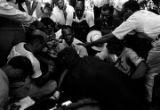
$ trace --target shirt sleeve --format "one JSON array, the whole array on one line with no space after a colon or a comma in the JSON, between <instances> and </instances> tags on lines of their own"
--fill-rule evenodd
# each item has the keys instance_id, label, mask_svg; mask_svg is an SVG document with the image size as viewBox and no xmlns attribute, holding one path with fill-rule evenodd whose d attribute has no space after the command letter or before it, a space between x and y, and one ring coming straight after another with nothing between
<instances>
[{"instance_id":1,"label":"shirt sleeve","mask_svg":"<svg viewBox=\"0 0 160 110\"><path fill-rule=\"evenodd\" d=\"M86 11L86 20L89 26L90 27L94 26L94 14L88 11Z\"/></svg>"},{"instance_id":2,"label":"shirt sleeve","mask_svg":"<svg viewBox=\"0 0 160 110\"><path fill-rule=\"evenodd\" d=\"M70 6L68 11L67 14L66 25L67 25L71 26L73 21L73 18L74 8Z\"/></svg>"},{"instance_id":3,"label":"shirt sleeve","mask_svg":"<svg viewBox=\"0 0 160 110\"><path fill-rule=\"evenodd\" d=\"M132 31L136 29L137 25L137 21L136 16L132 16L130 17L119 26L111 33L117 38L120 39L124 39L125 36Z\"/></svg>"},{"instance_id":4,"label":"shirt sleeve","mask_svg":"<svg viewBox=\"0 0 160 110\"><path fill-rule=\"evenodd\" d=\"M3 17L16 21L17 21L24 24L29 24L36 20L36 19L31 16L28 15L28 14L17 9L12 6L11 6L6 2L2 2L4 3L0 3L0 16Z\"/></svg>"},{"instance_id":5,"label":"shirt sleeve","mask_svg":"<svg viewBox=\"0 0 160 110\"><path fill-rule=\"evenodd\" d=\"M145 59L143 59L137 55L137 53L131 49L127 49L127 55L131 62L136 66L138 66L139 63L144 60Z\"/></svg>"},{"instance_id":6,"label":"shirt sleeve","mask_svg":"<svg viewBox=\"0 0 160 110\"><path fill-rule=\"evenodd\" d=\"M50 18L56 23L57 22L56 19L55 15L52 11L52 14Z\"/></svg>"}]
</instances>

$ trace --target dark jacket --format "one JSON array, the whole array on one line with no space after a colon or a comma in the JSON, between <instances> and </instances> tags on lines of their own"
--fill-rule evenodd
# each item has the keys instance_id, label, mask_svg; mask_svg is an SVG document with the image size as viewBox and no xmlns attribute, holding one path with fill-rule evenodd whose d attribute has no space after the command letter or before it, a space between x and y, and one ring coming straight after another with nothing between
<instances>
[{"instance_id":1,"label":"dark jacket","mask_svg":"<svg viewBox=\"0 0 160 110\"><path fill-rule=\"evenodd\" d=\"M68 52L64 53L63 52L64 56L62 54L61 57L63 56L63 59L70 60L70 61L65 61L66 64L70 71L66 77L65 78L63 83L62 88L69 98L73 100L76 100L84 98L91 98L95 99L100 102L101 106L104 110L143 110L143 108L139 98L136 95L132 89L131 84L130 86L130 81L127 76L126 76L118 70L112 65L105 63L97 58L93 57L89 57L80 58L76 55L74 51L67 49L63 50ZM66 53L68 54L66 58L65 57ZM73 63L72 64L70 58L71 59ZM66 63L69 62L68 64Z\"/></svg>"}]
</instances>

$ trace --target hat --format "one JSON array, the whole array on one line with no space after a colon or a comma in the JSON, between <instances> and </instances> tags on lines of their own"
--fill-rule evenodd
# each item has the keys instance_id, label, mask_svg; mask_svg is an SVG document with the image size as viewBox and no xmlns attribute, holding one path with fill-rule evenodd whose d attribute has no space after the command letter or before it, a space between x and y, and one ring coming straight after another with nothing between
<instances>
[{"instance_id":1,"label":"hat","mask_svg":"<svg viewBox=\"0 0 160 110\"><path fill-rule=\"evenodd\" d=\"M87 42L92 42L97 40L101 38L102 38L102 33L101 32L97 30L92 30L94 31L90 31L87 36ZM105 48L106 44L106 43L102 44L99 44L95 46L90 47L92 48L92 49L97 51L101 51Z\"/></svg>"}]
</instances>

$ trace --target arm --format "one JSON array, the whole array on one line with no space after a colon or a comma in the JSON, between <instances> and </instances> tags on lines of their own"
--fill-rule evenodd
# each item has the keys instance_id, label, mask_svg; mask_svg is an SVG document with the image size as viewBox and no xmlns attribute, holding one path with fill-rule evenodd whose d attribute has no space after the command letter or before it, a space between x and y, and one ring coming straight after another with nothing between
<instances>
[{"instance_id":1,"label":"arm","mask_svg":"<svg viewBox=\"0 0 160 110\"><path fill-rule=\"evenodd\" d=\"M148 69L147 64L143 61L141 62L139 62L141 63L137 66L135 71L132 76L132 79L138 79L143 77L147 71Z\"/></svg>"},{"instance_id":2,"label":"arm","mask_svg":"<svg viewBox=\"0 0 160 110\"><path fill-rule=\"evenodd\" d=\"M112 39L112 38L121 40L124 39L125 36L132 31L136 29L138 25L138 21L136 17L134 16L132 16L129 18L118 27L113 31L110 33L105 35L100 39L96 41L91 43L88 43L84 46L91 46L102 43L106 43L108 40Z\"/></svg>"},{"instance_id":3,"label":"arm","mask_svg":"<svg viewBox=\"0 0 160 110\"><path fill-rule=\"evenodd\" d=\"M105 43L109 40L114 39L118 39L111 33L104 35L103 37L95 41L90 43L86 43L85 45L86 47L96 45L101 43Z\"/></svg>"},{"instance_id":4,"label":"arm","mask_svg":"<svg viewBox=\"0 0 160 110\"><path fill-rule=\"evenodd\" d=\"M128 56L130 60L136 67L136 69L133 73L131 77L133 78L131 79L137 79L142 78L147 71L147 67L148 68L146 63L145 63L144 59L143 59L137 55L138 54L131 49L128 49L128 53L127 51L128 55Z\"/></svg>"}]
</instances>

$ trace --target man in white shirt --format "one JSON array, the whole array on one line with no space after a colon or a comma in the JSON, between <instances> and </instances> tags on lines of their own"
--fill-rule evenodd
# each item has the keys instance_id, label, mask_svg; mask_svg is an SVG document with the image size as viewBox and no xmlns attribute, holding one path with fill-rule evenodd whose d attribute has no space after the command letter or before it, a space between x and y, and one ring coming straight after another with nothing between
<instances>
[{"instance_id":1,"label":"man in white shirt","mask_svg":"<svg viewBox=\"0 0 160 110\"><path fill-rule=\"evenodd\" d=\"M59 25L61 26L62 25L70 25L71 27L73 16L74 8L70 5L64 2L64 0L57 0L55 4L55 7L54 7L52 12L51 19Z\"/></svg>"},{"instance_id":2,"label":"man in white shirt","mask_svg":"<svg viewBox=\"0 0 160 110\"><path fill-rule=\"evenodd\" d=\"M118 27L113 31L110 33L106 35L101 39L94 42L91 43L93 44L87 43L86 46L93 45L94 45L98 43L102 43L107 42L107 41L112 39L123 40L126 35L132 32L137 32L139 35L140 36L150 40L155 41L152 49L150 51L147 60L147 62L150 68L148 74L146 75L147 77L147 83L146 85L149 93L148 100L151 101L152 95L152 89L154 80L154 76L158 74L160 71L159 67L160 63L159 58L160 56L159 52L160 52L159 48L160 44L160 40L156 40L158 37L160 33L160 15L158 15L149 11L145 10L138 10L140 9L138 3L135 1L127 1L123 6L123 13L125 21Z\"/></svg>"},{"instance_id":3,"label":"man in white shirt","mask_svg":"<svg viewBox=\"0 0 160 110\"><path fill-rule=\"evenodd\" d=\"M76 3L75 8L74 6L75 11L74 13L72 26L73 30L75 33L75 38L76 38L81 41L84 42L86 42L86 37L89 32L94 25L94 17L92 12L88 11L85 10L85 4L83 0L77 0Z\"/></svg>"}]
</instances>

